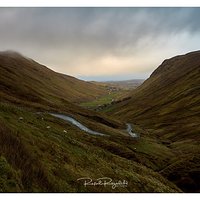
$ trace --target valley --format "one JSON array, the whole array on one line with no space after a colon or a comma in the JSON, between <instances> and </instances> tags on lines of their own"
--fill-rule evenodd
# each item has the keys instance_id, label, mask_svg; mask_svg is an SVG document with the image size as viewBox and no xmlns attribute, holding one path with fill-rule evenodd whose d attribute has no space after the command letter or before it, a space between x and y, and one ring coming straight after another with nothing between
<instances>
[{"instance_id":1,"label":"valley","mask_svg":"<svg viewBox=\"0 0 200 200\"><path fill-rule=\"evenodd\" d=\"M95 110L99 110L103 111L107 107L110 105L114 104L117 102L122 101L127 98L129 98L130 91L131 91L141 85L144 81L145 80L140 79L136 79L134 80L120 81L116 81L98 82L92 81L91 83L95 84L95 85L103 87L106 92L107 93L95 99L96 100L88 101L80 103L80 106L84 107L88 109Z\"/></svg>"},{"instance_id":2,"label":"valley","mask_svg":"<svg viewBox=\"0 0 200 200\"><path fill-rule=\"evenodd\" d=\"M200 78L200 55L199 51L166 60L153 72L149 79L136 81L115 82L87 82L65 75L57 73L38 63L15 52L4 52L0 54L0 174L0 185L1 192L168 192L199 192L200 158L199 140L200 104L199 92ZM114 189L110 187L102 187L84 186L82 182L77 180L84 177L89 177L93 179L108 177L116 181L127 181L128 185L124 187L118 187ZM177 68L181 68L181 72L177 73Z\"/></svg>"}]
</instances>

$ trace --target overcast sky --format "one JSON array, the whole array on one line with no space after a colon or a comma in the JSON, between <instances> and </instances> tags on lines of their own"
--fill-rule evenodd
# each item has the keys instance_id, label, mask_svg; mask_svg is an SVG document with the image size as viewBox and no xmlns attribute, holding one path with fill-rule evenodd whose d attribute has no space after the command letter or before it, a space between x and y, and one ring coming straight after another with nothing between
<instances>
[{"instance_id":1,"label":"overcast sky","mask_svg":"<svg viewBox=\"0 0 200 200\"><path fill-rule=\"evenodd\" d=\"M0 51L9 50L17 51L45 65L58 72L68 74L86 80L120 80L142 78L148 78L152 71L158 67L164 59L177 55L200 49L200 8L0 8Z\"/></svg>"}]
</instances>

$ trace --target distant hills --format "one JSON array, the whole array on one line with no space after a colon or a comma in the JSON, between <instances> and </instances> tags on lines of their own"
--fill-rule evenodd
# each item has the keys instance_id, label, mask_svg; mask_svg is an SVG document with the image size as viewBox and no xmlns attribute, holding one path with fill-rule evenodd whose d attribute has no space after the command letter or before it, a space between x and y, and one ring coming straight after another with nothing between
<instances>
[{"instance_id":1,"label":"distant hills","mask_svg":"<svg viewBox=\"0 0 200 200\"><path fill-rule=\"evenodd\" d=\"M98 82L92 81L92 83L94 83L98 85L100 85L112 87L121 89L128 90L134 89L136 88L144 82L144 79L134 79L130 80L116 81L112 81Z\"/></svg>"}]
</instances>

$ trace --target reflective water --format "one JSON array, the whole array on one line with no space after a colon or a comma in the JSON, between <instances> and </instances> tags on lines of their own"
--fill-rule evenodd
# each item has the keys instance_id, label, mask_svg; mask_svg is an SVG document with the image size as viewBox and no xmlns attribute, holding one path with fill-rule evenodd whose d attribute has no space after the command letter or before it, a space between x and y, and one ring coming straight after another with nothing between
<instances>
[{"instance_id":1,"label":"reflective water","mask_svg":"<svg viewBox=\"0 0 200 200\"><path fill-rule=\"evenodd\" d=\"M74 125L78 127L80 129L90 134L104 136L105 134L94 131L88 128L79 122L75 119L71 117L61 114L50 113L52 116L62 119L69 122Z\"/></svg>"},{"instance_id":2,"label":"reflective water","mask_svg":"<svg viewBox=\"0 0 200 200\"><path fill-rule=\"evenodd\" d=\"M137 134L132 132L132 128L131 124L127 123L126 126L127 124L127 129L126 129L130 136L134 137L135 138L139 137L138 136Z\"/></svg>"},{"instance_id":3,"label":"reflective water","mask_svg":"<svg viewBox=\"0 0 200 200\"><path fill-rule=\"evenodd\" d=\"M71 117L61 114L49 113L49 114L53 116L64 120L67 121L76 126L80 129L90 134L104 136L107 134L100 133L92 130L88 128L79 122L75 119ZM127 129L126 130L131 137L137 138L140 136L136 133L131 132L133 131L132 127L130 123L125 124L127 125Z\"/></svg>"}]
</instances>

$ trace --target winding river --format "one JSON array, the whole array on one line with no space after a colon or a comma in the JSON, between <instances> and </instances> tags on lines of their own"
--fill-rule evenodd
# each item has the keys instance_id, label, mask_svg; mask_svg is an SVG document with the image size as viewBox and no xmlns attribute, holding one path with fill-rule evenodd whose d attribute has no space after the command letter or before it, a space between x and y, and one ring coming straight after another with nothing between
<instances>
[{"instance_id":1,"label":"winding river","mask_svg":"<svg viewBox=\"0 0 200 200\"><path fill-rule=\"evenodd\" d=\"M95 135L103 136L107 136L109 135L98 132L92 130L88 128L79 122L75 119L71 117L61 114L49 113L49 114L53 116L64 120L67 121L76 126L80 129L90 134ZM130 123L125 124L127 125L127 129L126 130L129 135L134 138L137 138L138 136L137 134L132 132L132 127Z\"/></svg>"},{"instance_id":2,"label":"winding river","mask_svg":"<svg viewBox=\"0 0 200 200\"><path fill-rule=\"evenodd\" d=\"M137 133L132 132L132 130L133 132L132 127L130 123L126 123L127 127L126 131L127 131L130 136L134 138L138 138L139 137Z\"/></svg>"},{"instance_id":3,"label":"winding river","mask_svg":"<svg viewBox=\"0 0 200 200\"><path fill-rule=\"evenodd\" d=\"M64 120L67 121L76 126L80 129L90 134L104 136L105 134L94 131L88 128L73 118L62 114L57 114L51 113L49 114L53 116Z\"/></svg>"}]
</instances>

